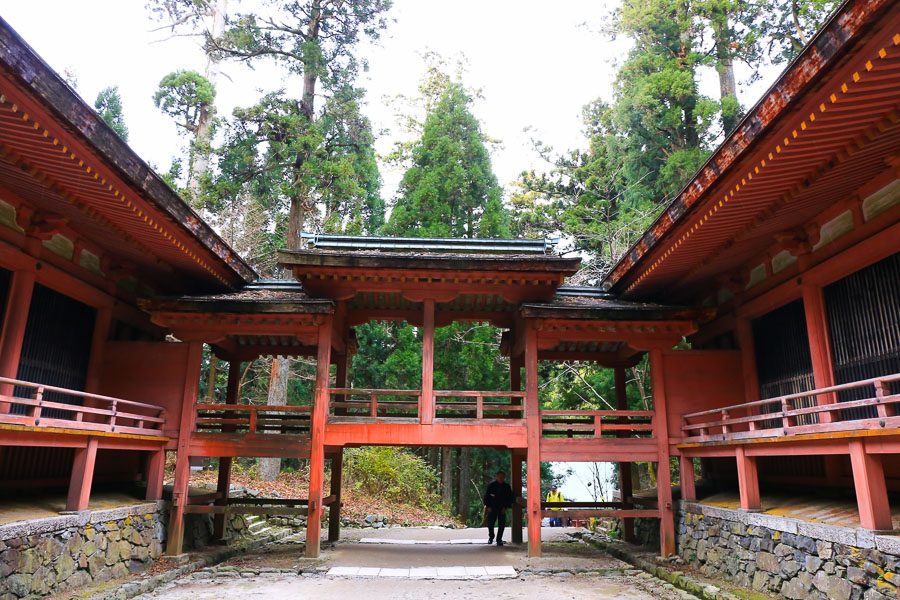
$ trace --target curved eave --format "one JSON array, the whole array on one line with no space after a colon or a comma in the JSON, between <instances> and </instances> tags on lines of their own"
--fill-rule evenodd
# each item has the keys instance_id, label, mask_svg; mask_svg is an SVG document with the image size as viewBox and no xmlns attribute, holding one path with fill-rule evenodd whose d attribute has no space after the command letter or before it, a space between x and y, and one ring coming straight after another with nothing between
<instances>
[{"instance_id":1,"label":"curved eave","mask_svg":"<svg viewBox=\"0 0 900 600\"><path fill-rule=\"evenodd\" d=\"M123 243L131 244L191 278L216 287L235 287L256 279L257 275L132 149L70 88L4 20L0 19L0 91L6 98L7 123L17 123L3 143L4 150L19 166L25 165L68 204L60 209L72 211L74 207L91 228L104 228ZM92 240L101 245L105 240Z\"/></svg>"},{"instance_id":2,"label":"curved eave","mask_svg":"<svg viewBox=\"0 0 900 600\"><path fill-rule=\"evenodd\" d=\"M855 98L847 86L860 83L860 72L865 76L875 60L894 60L893 54L883 55L884 48L895 54L898 36L896 29L900 6L889 0L848 0L810 42L686 186L603 280L601 287L629 297L644 297L660 293L674 281L686 281L679 273L690 273L691 266L678 267L663 277L661 265L667 261L671 264L677 259L688 265L715 259L717 253L730 246L733 238L749 225L735 225L735 212L749 212L735 199L730 213L720 209L763 167L776 163L782 146L786 147L790 140L813 129L809 114L799 114L808 102L817 104L823 114L842 95L850 102ZM697 243L696 255L687 253L687 240L705 224L710 231L717 217L722 225L718 241L705 240ZM847 55L864 44L876 46L873 56L861 56L851 66L846 64ZM747 219L751 223L765 215L766 207L755 207ZM806 188L809 167L804 171L798 166L799 185ZM781 192L771 192L772 203L796 186L793 181ZM836 71L849 82L834 80ZM893 67L885 64L885 71L893 75ZM860 132L854 131L850 137L864 135ZM771 145L768 164L765 156ZM866 107L858 108L866 115Z\"/></svg>"}]
</instances>

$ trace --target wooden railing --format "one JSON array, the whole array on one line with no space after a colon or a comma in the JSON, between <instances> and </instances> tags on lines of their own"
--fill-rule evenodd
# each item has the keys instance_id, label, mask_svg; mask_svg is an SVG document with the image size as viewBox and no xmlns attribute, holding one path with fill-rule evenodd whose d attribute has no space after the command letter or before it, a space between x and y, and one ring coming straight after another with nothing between
<instances>
[{"instance_id":1,"label":"wooden railing","mask_svg":"<svg viewBox=\"0 0 900 600\"><path fill-rule=\"evenodd\" d=\"M525 392L518 391L434 391L435 401L435 416L439 418L472 419L478 420L487 419L524 419L524 404Z\"/></svg>"},{"instance_id":2,"label":"wooden railing","mask_svg":"<svg viewBox=\"0 0 900 600\"><path fill-rule=\"evenodd\" d=\"M900 427L900 394L892 393L892 387L898 387L900 374L885 376L757 401L691 413L683 416L682 430L688 442L723 441L756 438L871 429L883 429ZM868 387L872 388L872 396L864 399L842 402L834 402L838 393L853 390L860 390ZM859 408L871 408L872 417L854 417L848 414ZM817 403L822 400L828 403L799 406L810 398Z\"/></svg>"},{"instance_id":3,"label":"wooden railing","mask_svg":"<svg viewBox=\"0 0 900 600\"><path fill-rule=\"evenodd\" d=\"M549 437L583 438L626 437L653 437L653 411L586 410L541 410L542 436Z\"/></svg>"},{"instance_id":4,"label":"wooden railing","mask_svg":"<svg viewBox=\"0 0 900 600\"><path fill-rule=\"evenodd\" d=\"M309 511L309 503L307 499L255 498L232 497L228 498L222 503L218 494L206 494L208 495L190 497L184 511L189 514L236 514L274 516L307 516ZM337 501L337 497L333 495L322 499L322 506L328 506Z\"/></svg>"},{"instance_id":5,"label":"wooden railing","mask_svg":"<svg viewBox=\"0 0 900 600\"><path fill-rule=\"evenodd\" d=\"M421 394L420 390L333 388L328 390L331 398L330 415L337 417L356 417L390 419L418 419L419 402ZM464 391L442 390L433 392L434 414L436 418L447 419L522 419L524 415L524 391Z\"/></svg>"},{"instance_id":6,"label":"wooden railing","mask_svg":"<svg viewBox=\"0 0 900 600\"><path fill-rule=\"evenodd\" d=\"M234 404L197 404L196 432L201 433L285 434L308 434L310 430L310 418L311 406L246 405Z\"/></svg>"},{"instance_id":7,"label":"wooden railing","mask_svg":"<svg viewBox=\"0 0 900 600\"><path fill-rule=\"evenodd\" d=\"M420 390L399 390L377 389L331 388L329 392L331 399L331 407L330 414L335 416L381 418L398 418L417 419Z\"/></svg>"},{"instance_id":8,"label":"wooden railing","mask_svg":"<svg viewBox=\"0 0 900 600\"><path fill-rule=\"evenodd\" d=\"M165 422L165 409L159 406L53 386L0 377L0 385L13 386L14 390L28 389L28 397L17 395L0 395L0 423L22 425L34 427L52 427L112 433L160 436ZM76 404L48 399L48 395L71 398L83 404Z\"/></svg>"},{"instance_id":9,"label":"wooden railing","mask_svg":"<svg viewBox=\"0 0 900 600\"><path fill-rule=\"evenodd\" d=\"M541 517L568 519L579 521L591 518L659 518L659 509L655 507L651 508L636 508L634 503L626 502L579 502L566 501L562 502L541 502Z\"/></svg>"}]
</instances>

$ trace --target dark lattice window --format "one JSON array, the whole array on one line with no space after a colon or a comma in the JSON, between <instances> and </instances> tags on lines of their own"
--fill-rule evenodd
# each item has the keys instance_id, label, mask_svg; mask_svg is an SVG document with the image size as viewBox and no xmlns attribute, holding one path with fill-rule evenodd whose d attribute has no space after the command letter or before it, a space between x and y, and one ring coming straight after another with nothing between
<instances>
[{"instance_id":1,"label":"dark lattice window","mask_svg":"<svg viewBox=\"0 0 900 600\"><path fill-rule=\"evenodd\" d=\"M814 389L814 379L803 303L798 299L756 319L752 323L759 390L761 398L770 398L802 392ZM797 408L815 405L815 399L811 398L793 402L793 406ZM798 419L798 423L804 424L816 422L816 416L806 416ZM763 427L776 427L780 423L773 421L764 423ZM781 407L771 406L767 411L778 411Z\"/></svg>"},{"instance_id":2,"label":"dark lattice window","mask_svg":"<svg viewBox=\"0 0 900 600\"><path fill-rule=\"evenodd\" d=\"M30 307L17 378L27 381L77 390L84 390L91 348L96 310L44 286L37 284L34 290ZM44 398L58 402L75 403L75 398L54 393L47 393ZM47 417L66 418L64 411L48 411ZM16 395L27 395L31 390L17 389Z\"/></svg>"},{"instance_id":3,"label":"dark lattice window","mask_svg":"<svg viewBox=\"0 0 900 600\"><path fill-rule=\"evenodd\" d=\"M900 253L890 257L852 274L824 288L824 293L835 379L838 384L863 380L879 376L900 373ZM860 388L839 393L839 401L847 401L873 397L873 388ZM848 409L842 417L849 419L870 418L878 416L874 408Z\"/></svg>"}]
</instances>

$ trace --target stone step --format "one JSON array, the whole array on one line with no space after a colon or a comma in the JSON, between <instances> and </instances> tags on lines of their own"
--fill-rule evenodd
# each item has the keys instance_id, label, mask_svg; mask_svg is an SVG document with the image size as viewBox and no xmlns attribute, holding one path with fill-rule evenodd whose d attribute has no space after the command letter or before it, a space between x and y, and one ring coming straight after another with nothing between
<instances>
[{"instance_id":1,"label":"stone step","mask_svg":"<svg viewBox=\"0 0 900 600\"><path fill-rule=\"evenodd\" d=\"M516 578L517 573L513 566L470 566L436 567L384 568L379 567L341 566L333 567L325 574L330 577L365 578L420 579L447 580L474 580Z\"/></svg>"},{"instance_id":2,"label":"stone step","mask_svg":"<svg viewBox=\"0 0 900 600\"><path fill-rule=\"evenodd\" d=\"M487 538L464 538L436 540L415 540L387 538L362 538L358 542L365 544L402 545L487 545Z\"/></svg>"}]
</instances>

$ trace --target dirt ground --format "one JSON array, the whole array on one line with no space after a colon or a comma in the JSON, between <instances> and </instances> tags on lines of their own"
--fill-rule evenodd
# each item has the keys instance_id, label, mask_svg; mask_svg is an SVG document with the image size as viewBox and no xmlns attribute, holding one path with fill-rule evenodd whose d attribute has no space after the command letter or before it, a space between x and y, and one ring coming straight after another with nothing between
<instances>
[{"instance_id":1,"label":"dirt ground","mask_svg":"<svg viewBox=\"0 0 900 600\"><path fill-rule=\"evenodd\" d=\"M524 545L509 544L501 548L484 544L461 543L451 544L451 540L487 539L487 531L482 529L397 528L381 530L344 530L341 543L323 546L322 557L314 561L303 558L303 546L296 544L272 544L258 552L238 557L219 566L245 572L269 568L280 569L319 566L323 571L317 574L292 575L283 573L241 577L234 572L203 578L188 575L144 597L148 600L239 600L295 598L350 598L365 593L365 600L445 600L459 598L478 600L513 600L553 598L557 600L619 599L628 600L683 600L693 598L644 573L635 570L629 565L572 539L565 529L542 529L542 558L527 558ZM388 567L501 566L513 566L519 574L517 578L481 580L428 580L381 578L349 578L328 576L323 573L327 568L343 566ZM407 545L361 543L361 538L379 538L448 543Z\"/></svg>"}]
</instances>

